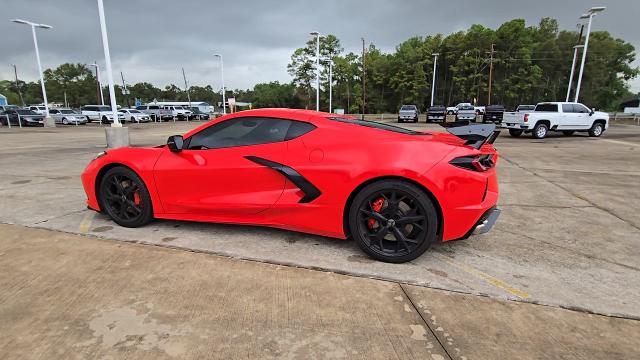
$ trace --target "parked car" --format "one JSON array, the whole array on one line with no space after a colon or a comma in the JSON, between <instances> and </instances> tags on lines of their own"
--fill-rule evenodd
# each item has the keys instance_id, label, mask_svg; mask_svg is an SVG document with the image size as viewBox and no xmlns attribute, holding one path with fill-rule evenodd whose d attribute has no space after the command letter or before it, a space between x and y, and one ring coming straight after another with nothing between
<instances>
[{"instance_id":1,"label":"parked car","mask_svg":"<svg viewBox=\"0 0 640 360\"><path fill-rule=\"evenodd\" d=\"M12 109L13 110L21 109L20 108L20 107L16 105L0 105L0 112L1 112Z\"/></svg>"},{"instance_id":2,"label":"parked car","mask_svg":"<svg viewBox=\"0 0 640 360\"><path fill-rule=\"evenodd\" d=\"M533 112L508 112L504 113L503 126L509 129L509 135L517 137L525 133L531 133L534 138L541 139L546 137L549 131L561 131L566 136L570 136L576 131L587 131L591 137L600 137L608 127L609 123L609 116L607 113L596 111L580 103L568 102L544 102L536 105Z\"/></svg>"},{"instance_id":3,"label":"parked car","mask_svg":"<svg viewBox=\"0 0 640 360\"><path fill-rule=\"evenodd\" d=\"M19 126L43 126L44 116L33 111L29 109L10 109L0 113L0 122L5 126L9 124Z\"/></svg>"},{"instance_id":4,"label":"parked car","mask_svg":"<svg viewBox=\"0 0 640 360\"><path fill-rule=\"evenodd\" d=\"M118 110L118 112L124 114L125 120L133 123L134 122L140 123L141 122L149 122L151 121L151 117L147 114L140 111L141 110L134 109L124 108L126 109L122 109Z\"/></svg>"},{"instance_id":5,"label":"parked car","mask_svg":"<svg viewBox=\"0 0 640 360\"><path fill-rule=\"evenodd\" d=\"M49 110L50 116L54 119L54 123L67 125L71 124L80 125L84 125L88 122L87 117L78 112L71 109L63 108L55 108Z\"/></svg>"},{"instance_id":6,"label":"parked car","mask_svg":"<svg viewBox=\"0 0 640 360\"><path fill-rule=\"evenodd\" d=\"M470 104L462 104L464 105L457 106L456 121L465 120L474 121L475 123L477 114L474 106Z\"/></svg>"},{"instance_id":7,"label":"parked car","mask_svg":"<svg viewBox=\"0 0 640 360\"><path fill-rule=\"evenodd\" d=\"M446 107L447 115L456 115L460 109L460 108L464 107L468 107L470 106L474 107L474 112L475 110L477 114L481 114L484 113L484 107L482 106L474 106L470 103L460 103L453 107Z\"/></svg>"},{"instance_id":8,"label":"parked car","mask_svg":"<svg viewBox=\"0 0 640 360\"><path fill-rule=\"evenodd\" d=\"M399 111L398 119L398 123L407 121L418 122L418 119L419 111L416 105L402 105Z\"/></svg>"},{"instance_id":9,"label":"parked car","mask_svg":"<svg viewBox=\"0 0 640 360\"><path fill-rule=\"evenodd\" d=\"M270 226L345 239L350 236L370 257L381 261L399 263L413 260L423 254L433 243L459 239L488 232L501 214L497 206L499 194L496 166L497 152L493 145L498 133L492 123L482 127L448 123L447 134L432 136L387 124L360 120L347 116L295 109L254 109L226 115L181 135L171 135L163 146L145 147L122 147L101 153L88 164L81 177L89 208L101 212L121 226L134 228L148 224L155 218L188 221L229 222ZM324 159L318 158L319 148L324 149Z\"/></svg>"},{"instance_id":10,"label":"parked car","mask_svg":"<svg viewBox=\"0 0 640 360\"><path fill-rule=\"evenodd\" d=\"M502 122L503 116L505 110L504 106L500 105L488 105L487 107L486 105L486 110L483 116L483 123L486 123L487 121L491 121L498 124Z\"/></svg>"},{"instance_id":11,"label":"parked car","mask_svg":"<svg viewBox=\"0 0 640 360\"><path fill-rule=\"evenodd\" d=\"M190 110L192 111L192 115L190 117L191 120L208 120L210 119L210 115L206 113L201 112L199 108L197 107L191 107Z\"/></svg>"},{"instance_id":12,"label":"parked car","mask_svg":"<svg viewBox=\"0 0 640 360\"><path fill-rule=\"evenodd\" d=\"M435 105L428 108L426 118L426 122L428 123L434 121L439 121L446 122L446 107L445 107L441 105Z\"/></svg>"},{"instance_id":13,"label":"parked car","mask_svg":"<svg viewBox=\"0 0 640 360\"><path fill-rule=\"evenodd\" d=\"M34 112L38 114L43 115L45 114L46 108L44 105L30 105L28 108Z\"/></svg>"},{"instance_id":14,"label":"parked car","mask_svg":"<svg viewBox=\"0 0 640 360\"><path fill-rule=\"evenodd\" d=\"M519 112L534 111L535 107L535 105L518 105L515 110L515 112Z\"/></svg>"},{"instance_id":15,"label":"parked car","mask_svg":"<svg viewBox=\"0 0 640 360\"><path fill-rule=\"evenodd\" d=\"M157 105L150 104L146 105L137 106L136 109L144 113L148 114L153 121L164 121L173 120L174 118L171 111L165 109Z\"/></svg>"},{"instance_id":16,"label":"parked car","mask_svg":"<svg viewBox=\"0 0 640 360\"><path fill-rule=\"evenodd\" d=\"M81 114L87 117L88 122L94 121L98 121L106 124L114 122L112 110L110 106L98 105L86 105L81 108ZM118 121L124 121L124 114L118 113Z\"/></svg>"},{"instance_id":17,"label":"parked car","mask_svg":"<svg viewBox=\"0 0 640 360\"><path fill-rule=\"evenodd\" d=\"M173 116L173 119L180 120L186 120L190 117L192 113L191 111L184 108L181 106L177 106L167 105L162 107L165 108L163 109L170 111L172 116Z\"/></svg>"}]
</instances>

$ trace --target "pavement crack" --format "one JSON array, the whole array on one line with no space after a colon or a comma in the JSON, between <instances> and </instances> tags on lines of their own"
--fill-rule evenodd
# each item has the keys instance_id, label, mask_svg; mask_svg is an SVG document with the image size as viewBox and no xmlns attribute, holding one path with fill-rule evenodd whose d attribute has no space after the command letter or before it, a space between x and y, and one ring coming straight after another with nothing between
<instances>
[{"instance_id":1,"label":"pavement crack","mask_svg":"<svg viewBox=\"0 0 640 360\"><path fill-rule=\"evenodd\" d=\"M80 209L82 210L78 210L66 213L50 218L33 223L32 225L37 225L48 222L49 221L57 219L73 214L80 213L88 210L84 209Z\"/></svg>"},{"instance_id":2,"label":"pavement crack","mask_svg":"<svg viewBox=\"0 0 640 360\"><path fill-rule=\"evenodd\" d=\"M526 172L543 180L561 189L570 194L576 198L584 201L588 203L592 206L616 218L635 229L640 231L640 227L625 219L624 219L611 211L597 204L585 197L572 191L572 190L541 175L535 172L529 170L523 167L516 162L504 156L501 156L502 159L511 164Z\"/></svg>"},{"instance_id":3,"label":"pavement crack","mask_svg":"<svg viewBox=\"0 0 640 360\"><path fill-rule=\"evenodd\" d=\"M412 299L409 295L402 283L397 283L400 287L411 306L422 320L432 334L436 340L440 345L450 360L453 358L443 343L429 324L429 322L427 321L414 303Z\"/></svg>"}]
</instances>

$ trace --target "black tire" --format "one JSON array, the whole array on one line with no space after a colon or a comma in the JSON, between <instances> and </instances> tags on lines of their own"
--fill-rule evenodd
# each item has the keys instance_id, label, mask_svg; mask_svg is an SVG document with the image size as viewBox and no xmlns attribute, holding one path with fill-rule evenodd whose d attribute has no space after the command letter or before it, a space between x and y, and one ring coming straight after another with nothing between
<instances>
[{"instance_id":1,"label":"black tire","mask_svg":"<svg viewBox=\"0 0 640 360\"><path fill-rule=\"evenodd\" d=\"M509 132L510 136L514 137L518 137L522 135L523 134L523 130L519 129L509 129Z\"/></svg>"},{"instance_id":2,"label":"black tire","mask_svg":"<svg viewBox=\"0 0 640 360\"><path fill-rule=\"evenodd\" d=\"M566 136L571 136L573 135L575 131L573 130L566 130L562 131L563 135Z\"/></svg>"},{"instance_id":3,"label":"black tire","mask_svg":"<svg viewBox=\"0 0 640 360\"><path fill-rule=\"evenodd\" d=\"M416 123L418 123L418 117L416 117L413 122Z\"/></svg>"},{"instance_id":4,"label":"black tire","mask_svg":"<svg viewBox=\"0 0 640 360\"><path fill-rule=\"evenodd\" d=\"M588 132L590 137L600 137L604 131L604 124L600 122L594 122L592 126L589 130Z\"/></svg>"},{"instance_id":5,"label":"black tire","mask_svg":"<svg viewBox=\"0 0 640 360\"><path fill-rule=\"evenodd\" d=\"M399 118L398 119L398 123L403 123L404 121Z\"/></svg>"},{"instance_id":6,"label":"black tire","mask_svg":"<svg viewBox=\"0 0 640 360\"><path fill-rule=\"evenodd\" d=\"M549 131L548 126L544 123L538 123L534 128L532 134L533 138L538 139L544 139Z\"/></svg>"},{"instance_id":7,"label":"black tire","mask_svg":"<svg viewBox=\"0 0 640 360\"><path fill-rule=\"evenodd\" d=\"M348 225L351 235L362 250L376 260L393 263L401 263L410 261L415 259L424 253L436 239L437 233L438 216L434 205L430 198L423 190L412 184L401 180L381 180L368 185L359 192L354 199L349 210Z\"/></svg>"},{"instance_id":8,"label":"black tire","mask_svg":"<svg viewBox=\"0 0 640 360\"><path fill-rule=\"evenodd\" d=\"M120 166L108 170L101 178L98 189L98 199L101 210L120 226L129 227L139 227L148 224L153 218L153 212L152 205L149 193L144 183L136 173L128 168Z\"/></svg>"},{"instance_id":9,"label":"black tire","mask_svg":"<svg viewBox=\"0 0 640 360\"><path fill-rule=\"evenodd\" d=\"M131 124L132 123L136 122L135 118L132 116L130 120Z\"/></svg>"},{"instance_id":10,"label":"black tire","mask_svg":"<svg viewBox=\"0 0 640 360\"><path fill-rule=\"evenodd\" d=\"M109 124L109 121L107 117L105 116L103 116L101 120L102 124Z\"/></svg>"}]
</instances>

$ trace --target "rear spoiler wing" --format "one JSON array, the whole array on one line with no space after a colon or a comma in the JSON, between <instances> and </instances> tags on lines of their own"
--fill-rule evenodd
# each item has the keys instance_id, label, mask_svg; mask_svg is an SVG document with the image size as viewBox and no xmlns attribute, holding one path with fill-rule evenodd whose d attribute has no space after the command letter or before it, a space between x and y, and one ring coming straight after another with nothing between
<instances>
[{"instance_id":1,"label":"rear spoiler wing","mask_svg":"<svg viewBox=\"0 0 640 360\"><path fill-rule=\"evenodd\" d=\"M470 124L470 121L466 120L467 121L458 121L450 123L442 123L441 126L445 128L450 133L466 141L465 144L479 150L485 143L493 144L499 135L501 130L496 129L496 124Z\"/></svg>"}]
</instances>

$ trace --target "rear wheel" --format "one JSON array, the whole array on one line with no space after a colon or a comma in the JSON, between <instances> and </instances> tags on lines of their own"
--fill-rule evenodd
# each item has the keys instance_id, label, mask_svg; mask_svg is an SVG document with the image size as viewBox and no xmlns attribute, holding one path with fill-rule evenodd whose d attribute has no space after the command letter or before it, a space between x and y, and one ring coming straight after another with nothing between
<instances>
[{"instance_id":1,"label":"rear wheel","mask_svg":"<svg viewBox=\"0 0 640 360\"><path fill-rule=\"evenodd\" d=\"M433 203L427 194L415 185L399 180L385 180L370 184L358 193L350 207L348 226L354 239L363 251L376 260L394 263L402 263L415 259L424 253L436 239L437 225L437 213Z\"/></svg>"},{"instance_id":2,"label":"rear wheel","mask_svg":"<svg viewBox=\"0 0 640 360\"><path fill-rule=\"evenodd\" d=\"M151 221L153 217L152 206L149 193L143 182L137 174L128 168L118 166L107 171L100 181L98 196L101 209L108 215L118 224L125 227L139 227L145 225Z\"/></svg>"},{"instance_id":3,"label":"rear wheel","mask_svg":"<svg viewBox=\"0 0 640 360\"><path fill-rule=\"evenodd\" d=\"M510 136L514 137L518 137L522 135L523 134L523 130L519 129L509 129L509 132Z\"/></svg>"},{"instance_id":4,"label":"rear wheel","mask_svg":"<svg viewBox=\"0 0 640 360\"><path fill-rule=\"evenodd\" d=\"M103 116L102 119L102 123L105 124L109 124L109 121L107 117L105 116Z\"/></svg>"},{"instance_id":5,"label":"rear wheel","mask_svg":"<svg viewBox=\"0 0 640 360\"><path fill-rule=\"evenodd\" d=\"M564 136L569 136L573 135L575 131L573 130L566 130L562 131L562 132Z\"/></svg>"},{"instance_id":6,"label":"rear wheel","mask_svg":"<svg viewBox=\"0 0 640 360\"><path fill-rule=\"evenodd\" d=\"M604 126L602 123L598 122L597 122L592 125L588 132L590 137L600 137L604 131Z\"/></svg>"},{"instance_id":7,"label":"rear wheel","mask_svg":"<svg viewBox=\"0 0 640 360\"><path fill-rule=\"evenodd\" d=\"M535 127L532 133L533 137L537 139L542 139L546 137L548 130L548 126L544 123L540 123L535 126Z\"/></svg>"},{"instance_id":8,"label":"rear wheel","mask_svg":"<svg viewBox=\"0 0 640 360\"><path fill-rule=\"evenodd\" d=\"M62 119L62 124L67 125L69 124L68 120L65 118Z\"/></svg>"}]
</instances>

